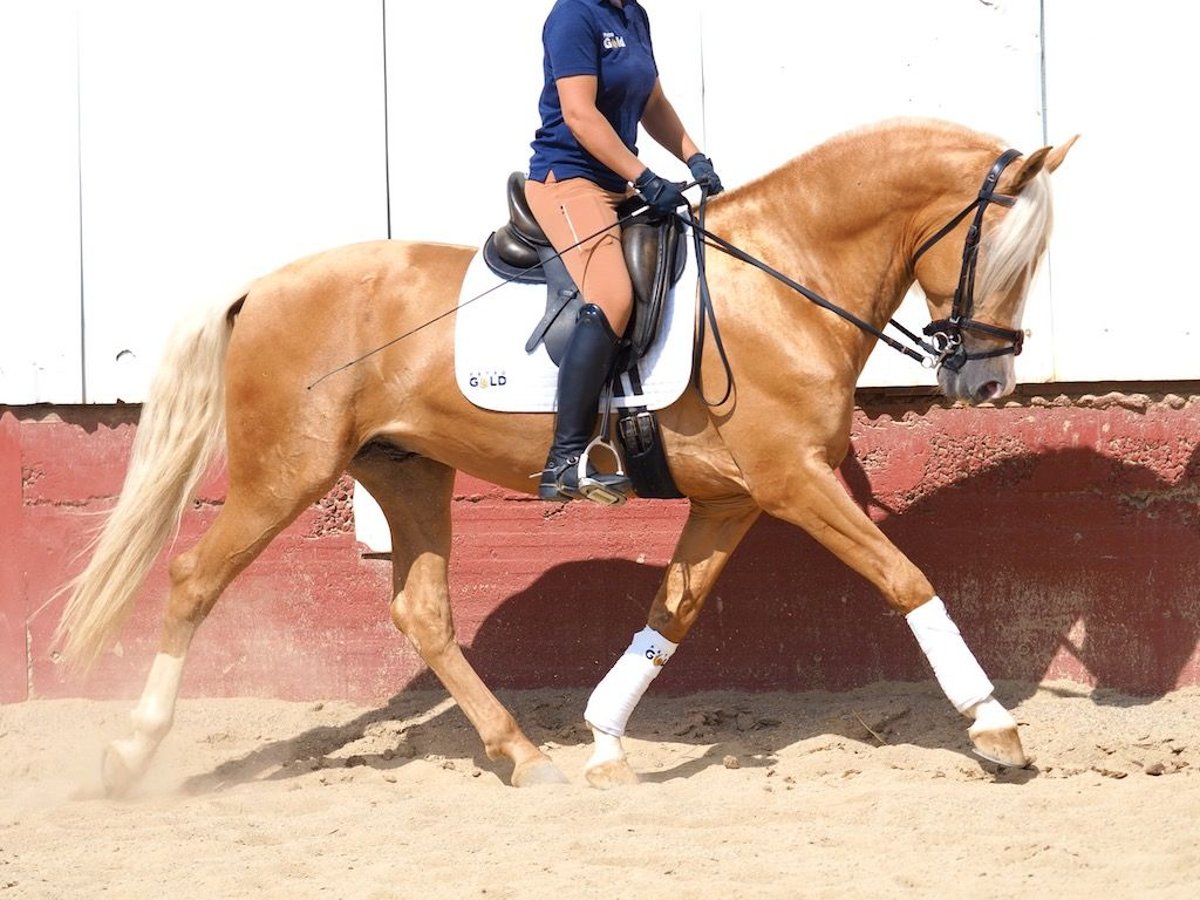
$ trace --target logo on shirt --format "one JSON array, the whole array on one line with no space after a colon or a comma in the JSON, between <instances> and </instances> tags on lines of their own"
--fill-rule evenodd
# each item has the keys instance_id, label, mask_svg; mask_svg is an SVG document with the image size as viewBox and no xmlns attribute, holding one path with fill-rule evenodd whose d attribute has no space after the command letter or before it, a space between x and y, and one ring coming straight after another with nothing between
<instances>
[{"instance_id":1,"label":"logo on shirt","mask_svg":"<svg viewBox=\"0 0 1200 900\"><path fill-rule=\"evenodd\" d=\"M626 47L626 43L624 37L615 34L611 32L602 32L602 47L607 50L617 48L622 48Z\"/></svg>"}]
</instances>

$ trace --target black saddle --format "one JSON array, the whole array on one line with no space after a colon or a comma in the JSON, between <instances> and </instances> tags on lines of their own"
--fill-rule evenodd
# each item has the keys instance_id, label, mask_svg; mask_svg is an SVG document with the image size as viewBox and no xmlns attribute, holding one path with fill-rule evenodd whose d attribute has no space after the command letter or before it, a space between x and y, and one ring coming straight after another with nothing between
<instances>
[{"instance_id":1,"label":"black saddle","mask_svg":"<svg viewBox=\"0 0 1200 900\"><path fill-rule=\"evenodd\" d=\"M510 220L490 235L483 248L484 259L496 274L513 282L547 284L547 311L530 336L525 349L530 352L543 341L553 362L558 365L584 299L528 207L524 192L525 176L515 171L506 181ZM684 228L678 218L654 219L644 216L622 228L622 246L634 289L634 309L624 337L629 347L624 368L641 358L657 336L666 294L681 276L686 260L686 242L679 240ZM620 219L642 206L637 197L618 209Z\"/></svg>"}]
</instances>

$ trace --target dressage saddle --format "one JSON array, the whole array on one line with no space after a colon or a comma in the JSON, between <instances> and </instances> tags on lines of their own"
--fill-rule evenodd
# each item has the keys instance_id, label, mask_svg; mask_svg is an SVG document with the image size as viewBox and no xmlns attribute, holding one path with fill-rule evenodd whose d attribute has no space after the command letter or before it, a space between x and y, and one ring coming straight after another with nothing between
<instances>
[{"instance_id":1,"label":"dressage saddle","mask_svg":"<svg viewBox=\"0 0 1200 900\"><path fill-rule=\"evenodd\" d=\"M507 180L508 221L489 236L483 247L483 258L495 274L513 282L547 284L546 311L525 344L528 353L543 342L552 361L558 366L584 300L558 254L553 248L526 203L524 174L514 171ZM668 291L680 278L686 263L686 241L680 240L684 227L677 217L659 219L642 216L622 227L622 247L634 290L634 308L613 371L636 370L636 364L656 337ZM630 478L638 495L643 498L683 498L667 466L662 436L655 413L643 407L626 407L617 411L617 431ZM623 219L642 205L637 197L618 208L618 219Z\"/></svg>"},{"instance_id":2,"label":"dressage saddle","mask_svg":"<svg viewBox=\"0 0 1200 900\"><path fill-rule=\"evenodd\" d=\"M507 180L508 221L489 236L483 248L485 261L498 276L521 283L547 284L546 312L531 334L525 347L529 353L541 342L557 366L584 300L557 252L552 247L529 208L524 193L525 176L515 171ZM644 355L657 334L667 293L680 277L686 262L686 242L680 240L684 225L676 218L654 219L644 216L623 225L622 246L634 289L634 308L625 335L629 347L622 369L627 368ZM618 218L624 218L643 203L635 197L618 209Z\"/></svg>"}]
</instances>

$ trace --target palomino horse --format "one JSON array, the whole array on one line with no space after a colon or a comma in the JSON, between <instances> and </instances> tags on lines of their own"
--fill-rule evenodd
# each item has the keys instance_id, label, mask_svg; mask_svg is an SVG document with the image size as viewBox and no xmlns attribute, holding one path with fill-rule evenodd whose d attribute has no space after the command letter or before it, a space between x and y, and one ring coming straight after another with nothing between
<instances>
[{"instance_id":1,"label":"palomino horse","mask_svg":"<svg viewBox=\"0 0 1200 900\"><path fill-rule=\"evenodd\" d=\"M223 449L227 457L229 496L215 521L194 547L173 558L161 643L128 735L105 748L104 778L110 792L121 792L140 776L172 723L184 662L195 632L228 584L274 537L348 471L377 498L390 524L395 569L391 617L474 724L490 757L511 759L515 786L566 780L477 676L456 643L446 579L451 540L451 495L456 469L519 492L532 492L550 438L551 416L487 412L471 405L456 388L452 360L453 316L443 317L310 390L315 379L454 308L472 248L381 240L337 249L289 264L176 330L142 412L127 480L85 570L75 581L59 628L68 660L91 661L112 641L152 561L171 537L208 462ZM707 264L711 296L736 388L716 407L727 377L710 339L702 349L701 381L659 415L674 481L690 500L690 515L648 616L653 663L661 664L692 627L730 554L762 511L801 527L875 585L891 608L905 615L951 702L974 721L969 732L980 754L1009 765L1026 764L1015 721L991 695L991 688L927 580L852 501L833 473L847 452L856 381L877 339L744 262L713 250ZM882 328L915 280L923 290L933 318L946 319L963 272L969 205L984 228L973 304L954 333L968 354L938 372L946 396L971 402L997 399L1014 388L1013 357L1025 294L1047 242L1051 217L1048 177L1071 147L1041 149L1004 168L991 202L972 203L1003 148L995 139L952 124L920 120L889 122L835 138L758 180L715 198L707 208L707 229L784 272L876 328ZM619 745L624 723L650 677L621 668L646 648L631 647L593 697L586 715L598 738L587 776L597 786L635 780Z\"/></svg>"}]
</instances>

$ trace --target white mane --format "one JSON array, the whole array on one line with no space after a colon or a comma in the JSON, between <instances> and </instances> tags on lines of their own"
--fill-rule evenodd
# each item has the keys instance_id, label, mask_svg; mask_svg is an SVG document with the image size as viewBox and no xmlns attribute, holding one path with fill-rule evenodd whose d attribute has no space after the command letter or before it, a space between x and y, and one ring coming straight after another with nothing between
<instances>
[{"instance_id":1,"label":"white mane","mask_svg":"<svg viewBox=\"0 0 1200 900\"><path fill-rule=\"evenodd\" d=\"M1050 235L1052 223L1052 208L1049 176L1042 171L1021 192L1014 205L993 230L985 230L982 246L983 256L979 279L976 289L979 297L988 297L1011 288L1022 274L1028 271L1031 276L1039 261Z\"/></svg>"}]
</instances>

